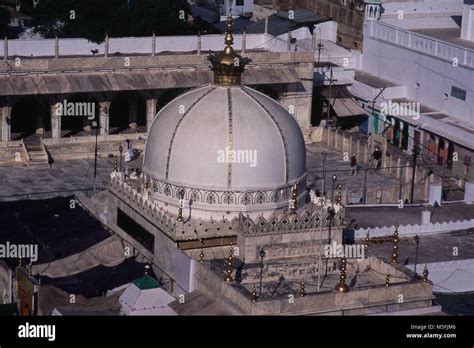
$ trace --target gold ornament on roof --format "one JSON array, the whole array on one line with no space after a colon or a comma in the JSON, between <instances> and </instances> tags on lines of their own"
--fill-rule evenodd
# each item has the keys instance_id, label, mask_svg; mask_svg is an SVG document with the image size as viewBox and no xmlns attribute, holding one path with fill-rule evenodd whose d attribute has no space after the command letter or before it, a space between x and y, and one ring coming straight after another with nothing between
<instances>
[{"instance_id":1,"label":"gold ornament on roof","mask_svg":"<svg viewBox=\"0 0 474 348\"><path fill-rule=\"evenodd\" d=\"M249 63L251 59L245 58L234 52L233 46L234 40L232 30L233 32L232 16L229 11L227 18L227 30L225 38L225 42L226 46L223 52L216 54L212 54L208 56L208 60L210 61L212 69L214 73L214 84L222 86L236 86L241 84L241 75L245 69L245 65Z\"/></svg>"}]
</instances>

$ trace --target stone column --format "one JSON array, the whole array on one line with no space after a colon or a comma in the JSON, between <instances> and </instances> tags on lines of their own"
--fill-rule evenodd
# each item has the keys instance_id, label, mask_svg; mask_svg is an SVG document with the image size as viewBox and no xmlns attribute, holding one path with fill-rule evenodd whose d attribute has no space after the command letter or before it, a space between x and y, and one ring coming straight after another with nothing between
<instances>
[{"instance_id":1,"label":"stone column","mask_svg":"<svg viewBox=\"0 0 474 348\"><path fill-rule=\"evenodd\" d=\"M411 164L408 160L406 163L405 171L406 169L405 176L405 183L409 183L411 180L411 173L412 171Z\"/></svg>"},{"instance_id":2,"label":"stone column","mask_svg":"<svg viewBox=\"0 0 474 348\"><path fill-rule=\"evenodd\" d=\"M433 161L436 163L438 163L439 149L439 137L437 136L435 136L435 142L433 152L434 152L433 157Z\"/></svg>"},{"instance_id":3,"label":"stone column","mask_svg":"<svg viewBox=\"0 0 474 348\"><path fill-rule=\"evenodd\" d=\"M53 139L57 139L61 138L61 116L58 112L58 109L56 105L57 103L53 100L50 104L50 109L51 125L52 137Z\"/></svg>"},{"instance_id":4,"label":"stone column","mask_svg":"<svg viewBox=\"0 0 474 348\"><path fill-rule=\"evenodd\" d=\"M155 56L156 52L156 36L155 32L153 32L152 39L152 56Z\"/></svg>"},{"instance_id":5,"label":"stone column","mask_svg":"<svg viewBox=\"0 0 474 348\"><path fill-rule=\"evenodd\" d=\"M100 117L100 135L105 135L109 134L109 118L110 106L111 102L108 100L104 101L99 102Z\"/></svg>"},{"instance_id":6,"label":"stone column","mask_svg":"<svg viewBox=\"0 0 474 348\"><path fill-rule=\"evenodd\" d=\"M360 148L360 140L357 140L356 143L356 154L358 162L361 161Z\"/></svg>"},{"instance_id":7,"label":"stone column","mask_svg":"<svg viewBox=\"0 0 474 348\"><path fill-rule=\"evenodd\" d=\"M4 61L7 61L8 59L8 39L9 38L5 37L4 42Z\"/></svg>"},{"instance_id":8,"label":"stone column","mask_svg":"<svg viewBox=\"0 0 474 348\"><path fill-rule=\"evenodd\" d=\"M402 174L401 161L401 157L398 157L396 165L397 167L396 171L397 175L396 173L396 178L398 179L400 178Z\"/></svg>"},{"instance_id":9,"label":"stone column","mask_svg":"<svg viewBox=\"0 0 474 348\"><path fill-rule=\"evenodd\" d=\"M153 121L157 113L157 100L155 96L150 96L146 101L146 108L147 126L147 130L149 131L151 127Z\"/></svg>"},{"instance_id":10,"label":"stone column","mask_svg":"<svg viewBox=\"0 0 474 348\"><path fill-rule=\"evenodd\" d=\"M197 55L201 55L202 43L202 41L200 33L199 32L197 39Z\"/></svg>"},{"instance_id":11,"label":"stone column","mask_svg":"<svg viewBox=\"0 0 474 348\"><path fill-rule=\"evenodd\" d=\"M404 123L400 121L400 125L399 130L400 134L399 139L399 148L402 149L403 149L403 137Z\"/></svg>"},{"instance_id":12,"label":"stone column","mask_svg":"<svg viewBox=\"0 0 474 348\"><path fill-rule=\"evenodd\" d=\"M291 35L291 31L288 32L287 45L287 51L290 52L291 50L291 40L292 36Z\"/></svg>"},{"instance_id":13,"label":"stone column","mask_svg":"<svg viewBox=\"0 0 474 348\"><path fill-rule=\"evenodd\" d=\"M264 29L264 33L267 34L268 34L268 26L269 20L268 15L266 18L265 16Z\"/></svg>"},{"instance_id":14,"label":"stone column","mask_svg":"<svg viewBox=\"0 0 474 348\"><path fill-rule=\"evenodd\" d=\"M7 105L0 106L0 119L1 137L0 141L10 141L11 139L11 116L12 106L7 104Z\"/></svg>"},{"instance_id":15,"label":"stone column","mask_svg":"<svg viewBox=\"0 0 474 348\"><path fill-rule=\"evenodd\" d=\"M45 123L44 116L42 113L38 113L35 118L36 122L36 134L44 134L45 132Z\"/></svg>"},{"instance_id":16,"label":"stone column","mask_svg":"<svg viewBox=\"0 0 474 348\"><path fill-rule=\"evenodd\" d=\"M55 38L55 59L58 59L59 57L59 40L57 36Z\"/></svg>"},{"instance_id":17,"label":"stone column","mask_svg":"<svg viewBox=\"0 0 474 348\"><path fill-rule=\"evenodd\" d=\"M137 117L138 107L136 95L131 94L129 97L129 127L132 128L137 128Z\"/></svg>"},{"instance_id":18,"label":"stone column","mask_svg":"<svg viewBox=\"0 0 474 348\"><path fill-rule=\"evenodd\" d=\"M474 182L470 182L466 181L465 185L465 189L464 200L469 204L473 204L474 202Z\"/></svg>"},{"instance_id":19,"label":"stone column","mask_svg":"<svg viewBox=\"0 0 474 348\"><path fill-rule=\"evenodd\" d=\"M245 54L246 50L246 32L244 29L242 39L242 54Z\"/></svg>"},{"instance_id":20,"label":"stone column","mask_svg":"<svg viewBox=\"0 0 474 348\"><path fill-rule=\"evenodd\" d=\"M107 58L108 58L109 50L109 37L107 32L106 34L104 44L104 57Z\"/></svg>"}]
</instances>

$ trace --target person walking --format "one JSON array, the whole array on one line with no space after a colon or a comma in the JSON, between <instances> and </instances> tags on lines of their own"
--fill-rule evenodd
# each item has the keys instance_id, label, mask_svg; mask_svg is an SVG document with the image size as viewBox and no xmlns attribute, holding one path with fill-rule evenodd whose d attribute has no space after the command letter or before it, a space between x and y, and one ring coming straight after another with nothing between
<instances>
[{"instance_id":1,"label":"person walking","mask_svg":"<svg viewBox=\"0 0 474 348\"><path fill-rule=\"evenodd\" d=\"M350 162L351 172L351 176L353 176L356 171L358 175L357 158L356 154L353 154L351 157Z\"/></svg>"}]
</instances>

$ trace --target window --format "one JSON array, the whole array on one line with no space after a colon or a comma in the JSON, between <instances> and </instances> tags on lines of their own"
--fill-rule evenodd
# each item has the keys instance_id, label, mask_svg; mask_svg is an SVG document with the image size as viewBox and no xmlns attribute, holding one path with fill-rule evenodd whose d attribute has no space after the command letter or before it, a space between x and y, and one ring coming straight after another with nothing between
<instances>
[{"instance_id":1,"label":"window","mask_svg":"<svg viewBox=\"0 0 474 348\"><path fill-rule=\"evenodd\" d=\"M244 0L236 0L236 6L244 6Z\"/></svg>"},{"instance_id":2,"label":"window","mask_svg":"<svg viewBox=\"0 0 474 348\"><path fill-rule=\"evenodd\" d=\"M453 86L452 85L451 92L451 96L464 101L466 100L466 90Z\"/></svg>"}]
</instances>

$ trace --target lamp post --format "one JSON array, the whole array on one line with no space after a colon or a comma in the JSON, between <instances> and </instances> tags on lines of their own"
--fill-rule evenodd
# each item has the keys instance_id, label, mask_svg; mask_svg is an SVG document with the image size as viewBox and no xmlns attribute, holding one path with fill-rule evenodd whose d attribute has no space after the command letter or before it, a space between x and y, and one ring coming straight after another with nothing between
<instances>
[{"instance_id":1,"label":"lamp post","mask_svg":"<svg viewBox=\"0 0 474 348\"><path fill-rule=\"evenodd\" d=\"M335 185L335 184L337 180L337 176L334 174L333 173L332 180L332 199L331 201L332 205L334 201Z\"/></svg>"},{"instance_id":2,"label":"lamp post","mask_svg":"<svg viewBox=\"0 0 474 348\"><path fill-rule=\"evenodd\" d=\"M265 252L263 248L262 248L259 253L261 260L261 264L260 281L260 285L259 298L261 298L262 292L263 274L263 269L264 263L263 265L263 260L265 256Z\"/></svg>"},{"instance_id":3,"label":"lamp post","mask_svg":"<svg viewBox=\"0 0 474 348\"><path fill-rule=\"evenodd\" d=\"M417 234L414 238L416 243L416 252L415 256L414 273L414 278L416 281L417 277L416 269L417 267L418 254L420 238Z\"/></svg>"},{"instance_id":4,"label":"lamp post","mask_svg":"<svg viewBox=\"0 0 474 348\"><path fill-rule=\"evenodd\" d=\"M96 130L95 139L95 145L94 164L94 174L93 191L94 195L96 192L96 185L97 167L98 147L98 136L99 126L96 120L91 123Z\"/></svg>"},{"instance_id":5,"label":"lamp post","mask_svg":"<svg viewBox=\"0 0 474 348\"><path fill-rule=\"evenodd\" d=\"M120 167L119 171L122 172L122 159L123 147L121 143L119 146L120 160L119 165L119 169Z\"/></svg>"},{"instance_id":6,"label":"lamp post","mask_svg":"<svg viewBox=\"0 0 474 348\"><path fill-rule=\"evenodd\" d=\"M333 206L329 206L327 209L327 211L328 217L327 215L328 223L328 236L329 242L331 242L332 232L332 222L335 215L335 210Z\"/></svg>"},{"instance_id":7,"label":"lamp post","mask_svg":"<svg viewBox=\"0 0 474 348\"><path fill-rule=\"evenodd\" d=\"M415 183L416 167L417 160L419 148L416 146L413 149L412 168L411 188L410 197L410 203L413 204L414 202L414 187Z\"/></svg>"}]
</instances>

